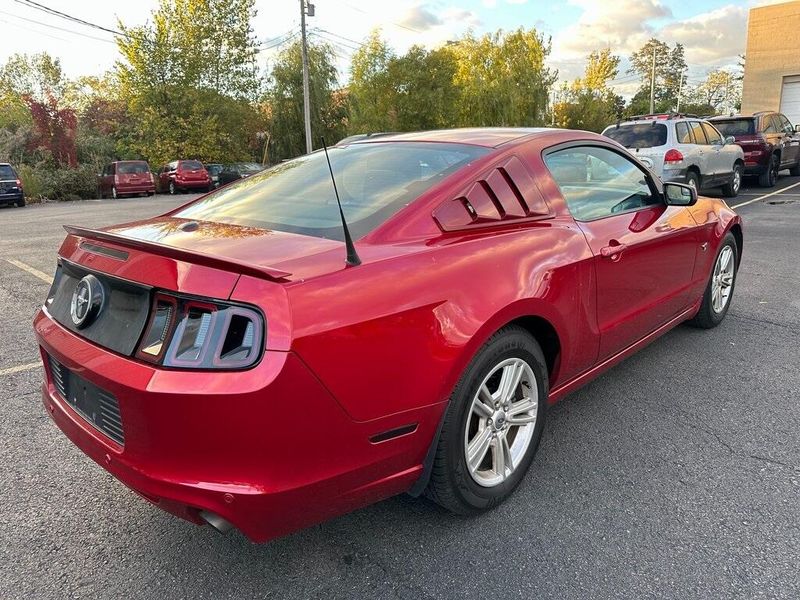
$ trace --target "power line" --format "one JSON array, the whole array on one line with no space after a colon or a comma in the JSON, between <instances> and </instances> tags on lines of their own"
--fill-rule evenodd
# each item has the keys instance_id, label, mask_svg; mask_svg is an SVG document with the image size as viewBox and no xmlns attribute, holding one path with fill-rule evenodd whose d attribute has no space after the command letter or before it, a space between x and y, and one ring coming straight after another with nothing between
<instances>
[{"instance_id":1,"label":"power line","mask_svg":"<svg viewBox=\"0 0 800 600\"><path fill-rule=\"evenodd\" d=\"M373 12L366 11L347 2L343 0L337 0L342 4L355 11L365 14L375 16L380 16ZM389 24L393 25L399 28L409 31L422 34L424 32L415 28L398 23L394 22L389 22Z\"/></svg>"},{"instance_id":2,"label":"power line","mask_svg":"<svg viewBox=\"0 0 800 600\"><path fill-rule=\"evenodd\" d=\"M340 35L321 28L313 28L313 31L317 32L321 32L340 39L353 44L358 47L363 47L366 45L363 43Z\"/></svg>"},{"instance_id":3,"label":"power line","mask_svg":"<svg viewBox=\"0 0 800 600\"><path fill-rule=\"evenodd\" d=\"M68 14L51 8L38 3L33 0L13 0L18 4L32 8L51 15L112 34L118 36L126 36L122 32L99 25Z\"/></svg>"},{"instance_id":4,"label":"power line","mask_svg":"<svg viewBox=\"0 0 800 600\"><path fill-rule=\"evenodd\" d=\"M4 15L14 18L46 27L56 30L107 43L114 44L114 41L93 36L70 29L59 27L51 24L9 13L4 11L0 11ZM55 38L59 40L63 38Z\"/></svg>"}]
</instances>

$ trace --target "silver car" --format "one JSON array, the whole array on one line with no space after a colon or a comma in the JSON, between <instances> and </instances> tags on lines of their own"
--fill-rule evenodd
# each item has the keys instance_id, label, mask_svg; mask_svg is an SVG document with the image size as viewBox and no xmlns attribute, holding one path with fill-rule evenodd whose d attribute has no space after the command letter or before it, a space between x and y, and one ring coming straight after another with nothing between
<instances>
[{"instance_id":1,"label":"silver car","mask_svg":"<svg viewBox=\"0 0 800 600\"><path fill-rule=\"evenodd\" d=\"M737 195L741 186L744 169L744 156L742 148L734 143L733 137L726 138L708 121L690 116L669 114L641 116L609 126L602 133L624 146L663 180L688 184L699 190L720 187L724 197L733 197Z\"/></svg>"}]
</instances>

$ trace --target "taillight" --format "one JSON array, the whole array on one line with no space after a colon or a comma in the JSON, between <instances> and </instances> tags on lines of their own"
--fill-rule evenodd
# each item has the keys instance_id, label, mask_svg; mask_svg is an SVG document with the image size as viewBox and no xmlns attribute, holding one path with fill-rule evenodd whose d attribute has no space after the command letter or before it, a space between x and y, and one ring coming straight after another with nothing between
<instances>
[{"instance_id":1,"label":"taillight","mask_svg":"<svg viewBox=\"0 0 800 600\"><path fill-rule=\"evenodd\" d=\"M240 369L250 367L260 359L264 337L264 321L260 312L252 308L218 302L211 302L158 293L154 300L148 325L137 350L137 356L141 359L168 367L192 369Z\"/></svg>"},{"instance_id":2,"label":"taillight","mask_svg":"<svg viewBox=\"0 0 800 600\"><path fill-rule=\"evenodd\" d=\"M681 152L675 149L669 149L665 155L664 160L665 163L671 163L683 161L684 157Z\"/></svg>"},{"instance_id":3,"label":"taillight","mask_svg":"<svg viewBox=\"0 0 800 600\"><path fill-rule=\"evenodd\" d=\"M22 187L22 183L20 179L16 179L16 183L15 181L16 187Z\"/></svg>"}]
</instances>

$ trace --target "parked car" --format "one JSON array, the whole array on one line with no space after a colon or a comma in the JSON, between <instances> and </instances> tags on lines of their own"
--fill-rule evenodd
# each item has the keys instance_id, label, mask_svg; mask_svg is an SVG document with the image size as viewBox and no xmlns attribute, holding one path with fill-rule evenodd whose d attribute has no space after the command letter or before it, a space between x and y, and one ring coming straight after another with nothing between
<instances>
[{"instance_id":1,"label":"parked car","mask_svg":"<svg viewBox=\"0 0 800 600\"><path fill-rule=\"evenodd\" d=\"M780 169L789 169L792 176L800 176L800 132L789 121L783 114L775 112L759 112L749 116L741 115L710 118L711 123L724 135L732 136L744 151L745 174L759 176L759 186L772 187L776 185Z\"/></svg>"},{"instance_id":2,"label":"parked car","mask_svg":"<svg viewBox=\"0 0 800 600\"><path fill-rule=\"evenodd\" d=\"M740 190L744 168L744 152L735 142L733 137L726 138L709 122L689 115L673 114L637 116L604 129L603 134L629 149L634 155L666 182L678 182L685 183L699 190L720 187L724 196L735 197Z\"/></svg>"},{"instance_id":3,"label":"parked car","mask_svg":"<svg viewBox=\"0 0 800 600\"><path fill-rule=\"evenodd\" d=\"M161 167L159 174L159 192L173 194L186 191L198 191L207 192L213 187L211 178L201 162L197 160L175 160Z\"/></svg>"},{"instance_id":4,"label":"parked car","mask_svg":"<svg viewBox=\"0 0 800 600\"><path fill-rule=\"evenodd\" d=\"M22 208L26 205L22 183L13 167L7 163L0 163L0 205L15 205Z\"/></svg>"},{"instance_id":5,"label":"parked car","mask_svg":"<svg viewBox=\"0 0 800 600\"><path fill-rule=\"evenodd\" d=\"M743 245L741 218L720 199L699 197L691 186L663 182L614 141L589 132L521 128L452 130L388 136L329 149L338 191L336 195L323 151L276 165L266 177L232 183L161 217L97 230L68 226L53 284L34 326L44 365L43 405L60 429L97 463L158 507L196 523L240 530L255 541L264 541L399 493L423 494L456 513L476 513L493 508L513 492L532 463L550 405L684 321L706 329L721 323L730 307Z\"/></svg>"},{"instance_id":6,"label":"parked car","mask_svg":"<svg viewBox=\"0 0 800 600\"><path fill-rule=\"evenodd\" d=\"M218 163L205 163L204 167L208 173L211 179L213 188L219 187L219 174L223 169L225 165Z\"/></svg>"},{"instance_id":7,"label":"parked car","mask_svg":"<svg viewBox=\"0 0 800 600\"><path fill-rule=\"evenodd\" d=\"M246 178L263 171L265 167L257 163L234 163L225 166L219 174L219 185L223 185L239 179Z\"/></svg>"},{"instance_id":8,"label":"parked car","mask_svg":"<svg viewBox=\"0 0 800 600\"><path fill-rule=\"evenodd\" d=\"M116 161L106 165L98 176L98 195L102 198L110 197L115 199L127 196L144 194L150 196L155 193L155 180L146 161L132 160Z\"/></svg>"}]
</instances>

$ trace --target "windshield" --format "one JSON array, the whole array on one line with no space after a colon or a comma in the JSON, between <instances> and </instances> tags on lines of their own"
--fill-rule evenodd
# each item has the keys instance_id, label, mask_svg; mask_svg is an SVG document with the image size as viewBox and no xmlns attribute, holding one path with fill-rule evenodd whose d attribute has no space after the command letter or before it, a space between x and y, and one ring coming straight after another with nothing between
<instances>
[{"instance_id":1,"label":"windshield","mask_svg":"<svg viewBox=\"0 0 800 600\"><path fill-rule=\"evenodd\" d=\"M203 169L203 165L199 161L193 160L187 160L185 161L181 161L179 166L180 170L198 170Z\"/></svg>"},{"instance_id":2,"label":"windshield","mask_svg":"<svg viewBox=\"0 0 800 600\"><path fill-rule=\"evenodd\" d=\"M240 163L236 165L236 170L241 172L256 173L261 171L265 168L256 163Z\"/></svg>"},{"instance_id":3,"label":"windshield","mask_svg":"<svg viewBox=\"0 0 800 600\"><path fill-rule=\"evenodd\" d=\"M654 122L643 124L630 124L610 127L604 133L604 135L616 141L627 148L649 148L666 145L667 139L667 127L663 124Z\"/></svg>"},{"instance_id":4,"label":"windshield","mask_svg":"<svg viewBox=\"0 0 800 600\"><path fill-rule=\"evenodd\" d=\"M751 134L755 133L754 119L736 119L734 120L713 120L712 123L720 132L724 136L738 136Z\"/></svg>"},{"instance_id":5,"label":"windshield","mask_svg":"<svg viewBox=\"0 0 800 600\"><path fill-rule=\"evenodd\" d=\"M210 175L217 175L223 170L223 166L220 164L207 164L209 165L205 165L205 167L207 171Z\"/></svg>"},{"instance_id":6,"label":"windshield","mask_svg":"<svg viewBox=\"0 0 800 600\"><path fill-rule=\"evenodd\" d=\"M13 169L8 165L0 165L0 180L5 180L16 179L16 175Z\"/></svg>"},{"instance_id":7,"label":"windshield","mask_svg":"<svg viewBox=\"0 0 800 600\"><path fill-rule=\"evenodd\" d=\"M143 162L123 162L117 164L117 174L140 174L149 172L149 168L147 164Z\"/></svg>"},{"instance_id":8,"label":"windshield","mask_svg":"<svg viewBox=\"0 0 800 600\"><path fill-rule=\"evenodd\" d=\"M398 143L369 143L330 148L329 153L343 209L353 237L361 237L373 230L428 189L465 165L489 152L487 148L459 144L402 142ZM341 221L324 152L316 152L281 164L213 192L176 213L176 217L220 222L278 230L339 240L343 240Z\"/></svg>"}]
</instances>

